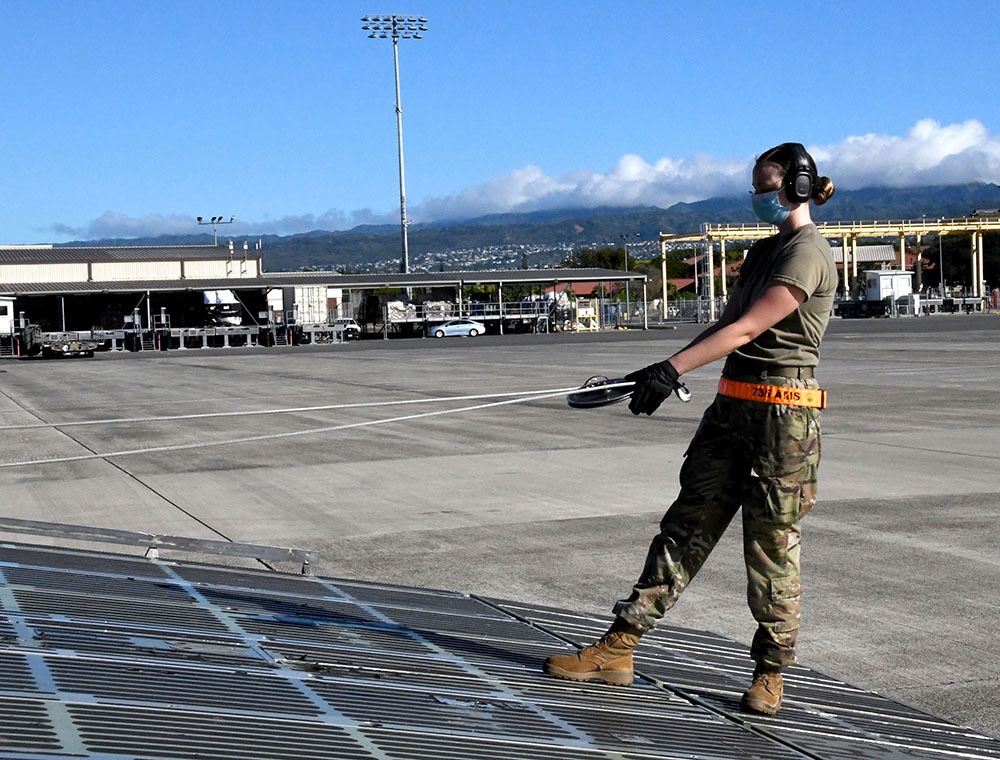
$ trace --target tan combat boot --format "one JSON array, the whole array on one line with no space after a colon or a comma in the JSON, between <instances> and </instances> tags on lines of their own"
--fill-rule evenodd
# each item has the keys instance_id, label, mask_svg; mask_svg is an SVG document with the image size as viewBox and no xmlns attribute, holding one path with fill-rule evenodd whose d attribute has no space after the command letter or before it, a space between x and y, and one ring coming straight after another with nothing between
<instances>
[{"instance_id":1,"label":"tan combat boot","mask_svg":"<svg viewBox=\"0 0 1000 760\"><path fill-rule=\"evenodd\" d=\"M576 681L596 680L615 685L630 685L633 680L632 651L639 641L642 632L619 618L598 642L571 655L556 655L548 657L543 668L544 672L558 677Z\"/></svg>"},{"instance_id":2,"label":"tan combat boot","mask_svg":"<svg viewBox=\"0 0 1000 760\"><path fill-rule=\"evenodd\" d=\"M743 696L740 710L768 715L776 715L781 705L783 693L783 680L780 667L758 664L754 672L752 684Z\"/></svg>"}]
</instances>

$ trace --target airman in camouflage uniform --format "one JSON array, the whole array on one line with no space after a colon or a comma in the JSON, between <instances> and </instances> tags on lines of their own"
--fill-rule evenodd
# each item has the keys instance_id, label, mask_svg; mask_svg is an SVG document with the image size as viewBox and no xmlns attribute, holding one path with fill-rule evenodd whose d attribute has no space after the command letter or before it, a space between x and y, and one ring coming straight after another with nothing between
<instances>
[{"instance_id":1,"label":"airman in camouflage uniform","mask_svg":"<svg viewBox=\"0 0 1000 760\"><path fill-rule=\"evenodd\" d=\"M826 400L813 376L837 285L837 272L830 249L811 220L809 203L822 204L834 194L833 182L817 173L814 161L799 143L784 143L764 153L754 165L752 204L759 218L778 227L778 233L755 243L748 252L721 318L672 357L625 376L634 383L629 409L635 414L652 414L670 394L683 388L678 376L727 356L719 393L707 410L686 453L680 474L681 491L664 516L649 549L643 570L629 597L615 604L616 621L598 642L575 653L548 657L543 668L550 674L573 680L628 684L633 680L632 653L642 634L654 627L694 578L736 514L742 508L744 556L747 574L747 602L758 625L749 654L756 663L752 684L743 696L741 709L773 715L780 707L784 690L781 670L795 662L802 587L799 561L802 519L815 503L820 449L820 411Z\"/></svg>"}]
</instances>

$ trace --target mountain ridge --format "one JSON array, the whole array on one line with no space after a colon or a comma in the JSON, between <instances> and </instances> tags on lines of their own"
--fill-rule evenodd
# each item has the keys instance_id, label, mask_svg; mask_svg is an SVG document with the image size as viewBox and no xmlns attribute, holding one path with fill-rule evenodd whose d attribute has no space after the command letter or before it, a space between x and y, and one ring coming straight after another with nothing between
<instances>
[{"instance_id":1,"label":"mountain ridge","mask_svg":"<svg viewBox=\"0 0 1000 760\"><path fill-rule=\"evenodd\" d=\"M660 233L696 232L703 223L748 223L756 220L745 196L725 196L675 204L665 209L650 206L567 209L493 214L461 221L410 224L408 231L410 262L425 268L450 264L464 252L479 251L478 268L495 268L502 258L532 255L532 265L552 265L576 248L629 245L630 249L652 244ZM400 257L400 229L398 225L364 225L341 231L317 230L289 235L232 236L232 240L260 239L270 272L301 269L340 269L383 268L391 271ZM993 183L968 183L959 185L939 185L916 188L869 188L837 192L827 204L812 209L815 221L912 219L966 216L978 209L1000 209L1000 186ZM56 247L87 246L187 245L212 243L213 235L204 233L127 239L109 238L60 244ZM497 256L485 255L492 250Z\"/></svg>"}]
</instances>

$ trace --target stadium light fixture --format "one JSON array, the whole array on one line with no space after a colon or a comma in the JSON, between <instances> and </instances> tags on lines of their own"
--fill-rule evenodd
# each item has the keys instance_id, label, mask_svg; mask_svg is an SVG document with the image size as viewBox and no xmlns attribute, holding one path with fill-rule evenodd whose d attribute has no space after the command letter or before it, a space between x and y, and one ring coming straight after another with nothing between
<instances>
[{"instance_id":1,"label":"stadium light fixture","mask_svg":"<svg viewBox=\"0 0 1000 760\"><path fill-rule=\"evenodd\" d=\"M210 225L213 227L214 241L214 245L218 246L217 226L221 224L232 224L235 219L235 215L232 215L228 221L225 221L223 215L214 216L208 221L204 221L202 216L197 216L197 224L202 225Z\"/></svg>"}]
</instances>

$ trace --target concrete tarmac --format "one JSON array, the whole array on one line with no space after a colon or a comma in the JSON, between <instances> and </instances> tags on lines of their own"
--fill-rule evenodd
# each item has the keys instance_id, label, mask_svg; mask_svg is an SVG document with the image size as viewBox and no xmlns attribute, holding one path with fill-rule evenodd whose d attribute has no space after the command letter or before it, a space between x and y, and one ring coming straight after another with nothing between
<instances>
[{"instance_id":1,"label":"concrete tarmac","mask_svg":"<svg viewBox=\"0 0 1000 760\"><path fill-rule=\"evenodd\" d=\"M452 590L603 614L629 592L661 515L675 494L682 453L714 391L721 362L686 377L695 399L687 405L671 398L652 418L634 418L624 405L572 411L561 396L496 406L468 396L571 388L593 375L617 376L671 354L698 333L698 325L673 328L604 333L397 340L267 349L215 349L99 355L93 359L0 361L0 425L6 432L0 463L1 514L24 519L320 550L316 574ZM831 398L825 413L819 504L804 521L802 664L963 725L1000 737L1000 555L997 526L1000 515L1000 316L981 314L890 320L833 320L824 343L819 379ZM734 524L668 619L674 625L712 631L749 644L755 626L746 606L739 526ZM8 532L0 539L141 553L144 547L86 545Z\"/></svg>"}]
</instances>

